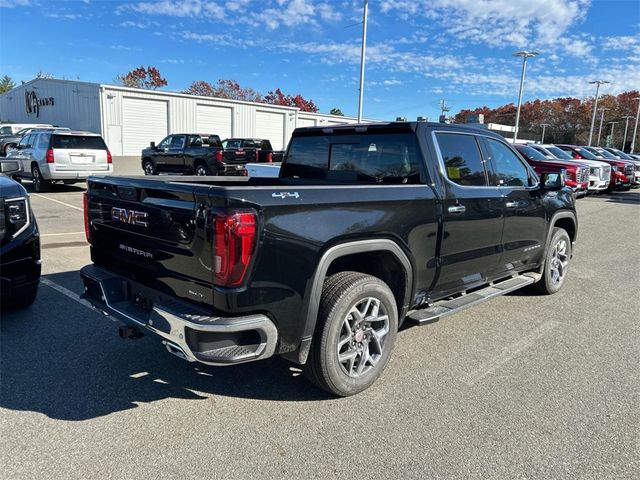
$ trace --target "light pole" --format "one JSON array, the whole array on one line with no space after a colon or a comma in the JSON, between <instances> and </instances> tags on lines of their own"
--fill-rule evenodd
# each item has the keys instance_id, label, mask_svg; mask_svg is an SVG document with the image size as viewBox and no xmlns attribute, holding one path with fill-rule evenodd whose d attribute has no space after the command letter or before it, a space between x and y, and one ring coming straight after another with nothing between
<instances>
[{"instance_id":1,"label":"light pole","mask_svg":"<svg viewBox=\"0 0 640 480\"><path fill-rule=\"evenodd\" d=\"M623 150L624 151L626 143L627 134L629 122L629 120L633 118L633 116L624 116L621 118L625 120L625 127L622 145L621 150Z\"/></svg>"},{"instance_id":2,"label":"light pole","mask_svg":"<svg viewBox=\"0 0 640 480\"><path fill-rule=\"evenodd\" d=\"M362 119L363 97L364 80L365 62L365 55L366 43L367 29L368 7L368 0L364 0L363 13L363 30L362 34L361 57L360 79L359 90L358 119L358 123L361 123Z\"/></svg>"},{"instance_id":3,"label":"light pole","mask_svg":"<svg viewBox=\"0 0 640 480\"><path fill-rule=\"evenodd\" d=\"M549 124L544 123L540 125L542 126L541 142L543 144L544 144L544 140L545 134L546 126L549 126Z\"/></svg>"},{"instance_id":4,"label":"light pole","mask_svg":"<svg viewBox=\"0 0 640 480\"><path fill-rule=\"evenodd\" d=\"M608 122L611 126L611 131L610 135L611 139L611 145L607 145L612 147L613 145L613 137L615 123L616 124L620 122L616 121L611 121L613 122Z\"/></svg>"},{"instance_id":5,"label":"light pole","mask_svg":"<svg viewBox=\"0 0 640 480\"><path fill-rule=\"evenodd\" d=\"M635 143L638 127L638 123L640 116L640 97L634 97L633 99L634 101L638 101L638 106L634 130L632 141L630 149L630 153L634 153Z\"/></svg>"},{"instance_id":6,"label":"light pole","mask_svg":"<svg viewBox=\"0 0 640 480\"><path fill-rule=\"evenodd\" d=\"M605 111L609 110L609 108L602 108L600 109L601 113L601 117L599 125L598 135L597 140L597 145L595 146L600 146L601 133L603 124L604 116Z\"/></svg>"},{"instance_id":7,"label":"light pole","mask_svg":"<svg viewBox=\"0 0 640 480\"><path fill-rule=\"evenodd\" d=\"M597 84L596 92L593 109L591 124L588 142L588 145L591 146L596 114L598 99L600 85L611 83L604 80L595 80L588 83L591 84Z\"/></svg>"},{"instance_id":8,"label":"light pole","mask_svg":"<svg viewBox=\"0 0 640 480\"><path fill-rule=\"evenodd\" d=\"M517 141L517 136L518 134L521 105L526 69L527 58L538 56L538 52L534 51L529 52L527 51L520 51L513 54L513 56L519 57L523 58L522 70L521 75L519 91L517 108L515 124L514 135L514 142Z\"/></svg>"}]
</instances>

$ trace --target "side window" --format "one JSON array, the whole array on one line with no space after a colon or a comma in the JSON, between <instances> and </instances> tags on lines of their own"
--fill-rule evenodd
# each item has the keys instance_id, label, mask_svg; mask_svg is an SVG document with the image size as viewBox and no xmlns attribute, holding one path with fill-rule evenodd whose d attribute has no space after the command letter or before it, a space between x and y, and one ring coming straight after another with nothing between
<instances>
[{"instance_id":1,"label":"side window","mask_svg":"<svg viewBox=\"0 0 640 480\"><path fill-rule=\"evenodd\" d=\"M438 145L444 164L447 176L454 183L465 186L485 186L487 185L484 165L476 138L472 135L460 134L438 133L436 136Z\"/></svg>"},{"instance_id":2,"label":"side window","mask_svg":"<svg viewBox=\"0 0 640 480\"><path fill-rule=\"evenodd\" d=\"M158 144L158 148L164 149L165 148L169 148L172 138L172 136L168 136L159 143L161 144Z\"/></svg>"},{"instance_id":3,"label":"side window","mask_svg":"<svg viewBox=\"0 0 640 480\"><path fill-rule=\"evenodd\" d=\"M191 135L189 138L189 146L192 147L199 147L203 146L204 143L202 137L198 135Z\"/></svg>"},{"instance_id":4,"label":"side window","mask_svg":"<svg viewBox=\"0 0 640 480\"><path fill-rule=\"evenodd\" d=\"M47 149L49 145L49 139L50 135L48 134L41 134L38 136L37 147L39 149Z\"/></svg>"},{"instance_id":5,"label":"side window","mask_svg":"<svg viewBox=\"0 0 640 480\"><path fill-rule=\"evenodd\" d=\"M31 142L34 136L30 134L28 135L26 135L20 140L19 145L24 148L26 148L31 145Z\"/></svg>"},{"instance_id":6,"label":"side window","mask_svg":"<svg viewBox=\"0 0 640 480\"><path fill-rule=\"evenodd\" d=\"M171 141L169 148L174 149L180 149L184 148L186 137L185 135L173 135Z\"/></svg>"},{"instance_id":7,"label":"side window","mask_svg":"<svg viewBox=\"0 0 640 480\"><path fill-rule=\"evenodd\" d=\"M491 185L508 186L529 186L529 177L528 170L515 153L513 153L509 147L499 141L487 138L487 145L494 170L489 175Z\"/></svg>"}]
</instances>

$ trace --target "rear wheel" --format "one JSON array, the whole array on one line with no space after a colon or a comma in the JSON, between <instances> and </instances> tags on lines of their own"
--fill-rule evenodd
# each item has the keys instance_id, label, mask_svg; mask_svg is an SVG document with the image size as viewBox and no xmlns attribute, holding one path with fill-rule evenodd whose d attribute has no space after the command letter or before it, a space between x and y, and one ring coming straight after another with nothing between
<instances>
[{"instance_id":1,"label":"rear wheel","mask_svg":"<svg viewBox=\"0 0 640 480\"><path fill-rule=\"evenodd\" d=\"M197 164L194 170L195 175L200 176L205 176L209 175L209 170L207 165L202 163L198 163L200 164Z\"/></svg>"},{"instance_id":2,"label":"rear wheel","mask_svg":"<svg viewBox=\"0 0 640 480\"><path fill-rule=\"evenodd\" d=\"M390 358L397 334L398 320L397 308L393 293L383 281L375 277L356 272L341 272L328 278L324 285L321 300L317 327L305 369L306 376L317 386L333 394L340 396L349 396L363 391L375 382L386 366Z\"/></svg>"},{"instance_id":3,"label":"rear wheel","mask_svg":"<svg viewBox=\"0 0 640 480\"><path fill-rule=\"evenodd\" d=\"M536 285L538 291L544 294L553 294L559 291L562 287L566 279L571 259L571 249L572 247L570 238L567 232L561 228L555 227L546 254L544 271L541 279Z\"/></svg>"},{"instance_id":4,"label":"rear wheel","mask_svg":"<svg viewBox=\"0 0 640 480\"><path fill-rule=\"evenodd\" d=\"M51 182L43 178L39 168L37 165L34 165L31 170L33 187L34 191L38 193L48 191L51 186Z\"/></svg>"},{"instance_id":5,"label":"rear wheel","mask_svg":"<svg viewBox=\"0 0 640 480\"><path fill-rule=\"evenodd\" d=\"M145 175L157 175L157 170L153 161L149 160L145 160L143 164L143 168Z\"/></svg>"}]
</instances>

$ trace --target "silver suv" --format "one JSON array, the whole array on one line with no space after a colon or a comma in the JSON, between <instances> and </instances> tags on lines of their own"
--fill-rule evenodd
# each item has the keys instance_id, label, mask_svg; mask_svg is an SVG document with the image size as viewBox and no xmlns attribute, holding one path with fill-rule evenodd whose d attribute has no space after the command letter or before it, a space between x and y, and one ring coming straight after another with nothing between
<instances>
[{"instance_id":1,"label":"silver suv","mask_svg":"<svg viewBox=\"0 0 640 480\"><path fill-rule=\"evenodd\" d=\"M52 130L48 131L35 131L24 136L15 148L9 150L8 157L21 163L23 171L19 174L17 178L30 178L33 182L33 188L37 193L49 189L52 183L60 181L66 184L70 184L85 180L88 176L96 174L104 175L113 173L112 157L104 141L100 135L92 133L63 130Z\"/></svg>"}]
</instances>

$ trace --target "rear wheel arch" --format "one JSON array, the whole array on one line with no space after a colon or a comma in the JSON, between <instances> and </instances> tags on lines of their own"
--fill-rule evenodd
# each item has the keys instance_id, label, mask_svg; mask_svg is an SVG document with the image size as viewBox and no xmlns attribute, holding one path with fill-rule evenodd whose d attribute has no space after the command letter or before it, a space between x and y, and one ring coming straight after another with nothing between
<instances>
[{"instance_id":1,"label":"rear wheel arch","mask_svg":"<svg viewBox=\"0 0 640 480\"><path fill-rule=\"evenodd\" d=\"M304 326L300 347L294 356L286 356L299 363L305 363L317 323L322 292L326 278L341 271L353 271L374 276L387 283L395 296L400 321L406 315L413 289L413 266L408 256L396 242L386 239L374 239L338 244L328 249L321 258L316 269L309 292L306 311L302 315ZM375 258L380 264L367 267L365 262ZM396 273L402 273L403 282L398 282Z\"/></svg>"}]
</instances>

